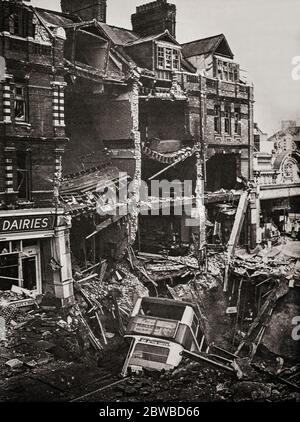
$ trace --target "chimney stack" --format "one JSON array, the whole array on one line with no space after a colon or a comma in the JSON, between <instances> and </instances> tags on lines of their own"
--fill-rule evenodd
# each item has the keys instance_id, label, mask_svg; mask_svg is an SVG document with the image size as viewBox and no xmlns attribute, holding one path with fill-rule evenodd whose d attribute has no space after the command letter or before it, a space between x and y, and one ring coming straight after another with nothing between
<instances>
[{"instance_id":1,"label":"chimney stack","mask_svg":"<svg viewBox=\"0 0 300 422\"><path fill-rule=\"evenodd\" d=\"M61 0L61 8L63 13L68 13L76 15L80 17L84 21L89 21L95 19L98 21L106 22L106 16L107 4L106 0Z\"/></svg>"},{"instance_id":2,"label":"chimney stack","mask_svg":"<svg viewBox=\"0 0 300 422\"><path fill-rule=\"evenodd\" d=\"M141 36L145 36L158 34L168 30L173 37L176 38L176 6L167 2L167 0L158 0L153 2L140 6L136 8L136 13L132 15L131 19L132 23L133 31Z\"/></svg>"}]
</instances>

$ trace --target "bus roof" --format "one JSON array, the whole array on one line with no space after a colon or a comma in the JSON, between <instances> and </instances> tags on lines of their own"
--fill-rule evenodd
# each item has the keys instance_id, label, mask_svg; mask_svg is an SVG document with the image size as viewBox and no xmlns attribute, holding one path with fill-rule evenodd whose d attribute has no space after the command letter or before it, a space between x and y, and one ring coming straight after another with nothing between
<instances>
[{"instance_id":1,"label":"bus roof","mask_svg":"<svg viewBox=\"0 0 300 422\"><path fill-rule=\"evenodd\" d=\"M157 304L167 305L171 306L182 307L190 306L191 307L195 310L197 310L197 308L195 304L191 302L187 302L176 300L164 298L142 297L142 302Z\"/></svg>"}]
</instances>

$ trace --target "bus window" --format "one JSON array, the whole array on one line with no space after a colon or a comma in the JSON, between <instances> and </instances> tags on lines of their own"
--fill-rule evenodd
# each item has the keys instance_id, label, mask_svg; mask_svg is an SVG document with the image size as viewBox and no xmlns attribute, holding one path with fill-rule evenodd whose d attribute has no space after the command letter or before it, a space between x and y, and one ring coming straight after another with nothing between
<instances>
[{"instance_id":1,"label":"bus window","mask_svg":"<svg viewBox=\"0 0 300 422\"><path fill-rule=\"evenodd\" d=\"M184 307L178 306L170 305L166 303L165 304L155 303L147 302L143 301L142 304L142 309L144 313L144 315L148 316L152 316L158 318L169 319L173 320L180 321L183 315L184 311Z\"/></svg>"},{"instance_id":2,"label":"bus window","mask_svg":"<svg viewBox=\"0 0 300 422\"><path fill-rule=\"evenodd\" d=\"M139 359L148 361L152 361L162 363L166 363L168 358L169 353L169 349L163 347L147 344L137 343L137 344L132 355L132 359Z\"/></svg>"}]
</instances>

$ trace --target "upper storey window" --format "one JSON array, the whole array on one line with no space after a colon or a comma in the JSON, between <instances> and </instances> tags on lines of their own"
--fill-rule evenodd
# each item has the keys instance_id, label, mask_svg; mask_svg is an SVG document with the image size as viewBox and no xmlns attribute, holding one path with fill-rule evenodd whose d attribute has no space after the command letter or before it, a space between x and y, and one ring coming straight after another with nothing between
<instances>
[{"instance_id":1,"label":"upper storey window","mask_svg":"<svg viewBox=\"0 0 300 422\"><path fill-rule=\"evenodd\" d=\"M13 13L9 16L9 30L10 34L22 37L25 36L24 31L24 27L21 13L15 13L17 12Z\"/></svg>"},{"instance_id":2,"label":"upper storey window","mask_svg":"<svg viewBox=\"0 0 300 422\"><path fill-rule=\"evenodd\" d=\"M26 88L25 84L21 84L19 83L15 85L14 92L14 110L15 120L18 121L25 121L27 120L26 115L27 117L27 101Z\"/></svg>"},{"instance_id":3,"label":"upper storey window","mask_svg":"<svg viewBox=\"0 0 300 422\"><path fill-rule=\"evenodd\" d=\"M179 70L180 68L180 54L179 50L170 47L159 45L157 47L157 65L158 69L169 70Z\"/></svg>"},{"instance_id":4,"label":"upper storey window","mask_svg":"<svg viewBox=\"0 0 300 422\"><path fill-rule=\"evenodd\" d=\"M33 11L28 8L29 7L24 7L21 3L13 2L0 2L0 13L1 18L4 17L0 21L0 25L5 32L9 32L12 36L23 37L21 38L30 37L34 37ZM2 10L1 8L2 4Z\"/></svg>"},{"instance_id":5,"label":"upper storey window","mask_svg":"<svg viewBox=\"0 0 300 422\"><path fill-rule=\"evenodd\" d=\"M218 79L233 82L238 82L239 80L239 65L235 63L230 62L218 59L216 59L216 72L215 72Z\"/></svg>"}]
</instances>

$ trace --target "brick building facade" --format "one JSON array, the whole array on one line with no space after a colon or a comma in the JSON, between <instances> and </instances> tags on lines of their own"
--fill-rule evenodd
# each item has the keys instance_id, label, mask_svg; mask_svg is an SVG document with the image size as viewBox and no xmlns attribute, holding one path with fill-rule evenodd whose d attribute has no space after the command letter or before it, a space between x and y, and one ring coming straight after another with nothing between
<instances>
[{"instance_id":1,"label":"brick building facade","mask_svg":"<svg viewBox=\"0 0 300 422\"><path fill-rule=\"evenodd\" d=\"M65 31L61 28L56 28L52 31L43 24L33 8L27 6L21 1L0 1L0 35L1 39L0 54L5 60L5 73L0 84L0 218L0 241L1 265L0 282L8 288L12 284L42 293L48 290L54 292L63 301L72 298L72 280L68 233L68 224L65 219L63 209L58 208L57 191L62 169L62 157L67 139L65 135L64 114L64 68L63 47L65 39Z\"/></svg>"}]
</instances>

